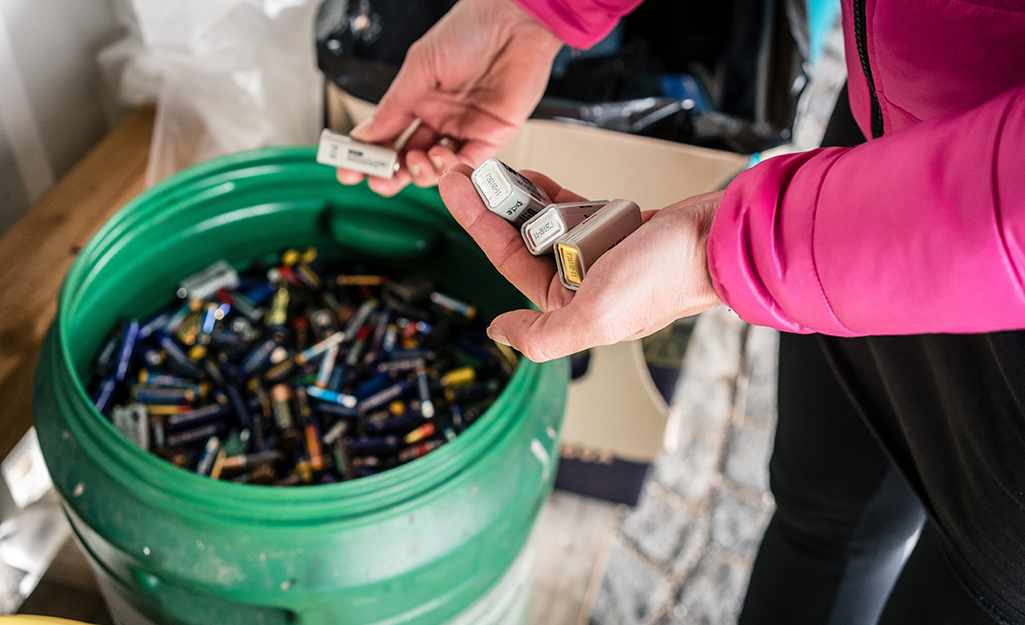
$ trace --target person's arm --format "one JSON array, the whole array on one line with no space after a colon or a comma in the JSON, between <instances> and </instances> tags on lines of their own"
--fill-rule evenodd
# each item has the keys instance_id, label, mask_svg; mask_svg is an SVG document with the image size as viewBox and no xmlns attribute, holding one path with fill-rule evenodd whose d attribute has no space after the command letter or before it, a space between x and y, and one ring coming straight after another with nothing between
<instances>
[{"instance_id":1,"label":"person's arm","mask_svg":"<svg viewBox=\"0 0 1025 625\"><path fill-rule=\"evenodd\" d=\"M730 184L711 227L707 248L710 270L718 296L748 322L796 332L816 332L843 336L926 333L971 333L1025 328L1025 86L1003 94L970 111L930 120L851 149L831 148L770 159L745 172Z\"/></svg>"}]
</instances>

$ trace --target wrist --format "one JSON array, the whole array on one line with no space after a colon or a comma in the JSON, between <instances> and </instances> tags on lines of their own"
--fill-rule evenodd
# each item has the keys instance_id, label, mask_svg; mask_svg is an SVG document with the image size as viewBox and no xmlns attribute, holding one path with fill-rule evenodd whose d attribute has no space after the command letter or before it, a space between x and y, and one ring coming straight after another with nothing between
<instances>
[{"instance_id":1,"label":"wrist","mask_svg":"<svg viewBox=\"0 0 1025 625\"><path fill-rule=\"evenodd\" d=\"M505 24L511 33L518 37L530 39L532 45L539 46L538 51L543 54L550 54L553 58L564 44L557 34L523 6L515 0L485 0L493 10L498 11L498 23Z\"/></svg>"},{"instance_id":2,"label":"wrist","mask_svg":"<svg viewBox=\"0 0 1025 625\"><path fill-rule=\"evenodd\" d=\"M587 49L598 43L614 29L621 17L633 10L642 0L514 0L519 7L556 36L563 43L577 49Z\"/></svg>"}]
</instances>

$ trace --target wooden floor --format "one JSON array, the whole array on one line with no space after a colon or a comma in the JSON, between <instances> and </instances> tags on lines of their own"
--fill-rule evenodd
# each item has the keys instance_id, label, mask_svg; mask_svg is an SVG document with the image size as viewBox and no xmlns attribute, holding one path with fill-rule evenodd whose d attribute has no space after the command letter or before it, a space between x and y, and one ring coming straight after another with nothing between
<instances>
[{"instance_id":1,"label":"wooden floor","mask_svg":"<svg viewBox=\"0 0 1025 625\"><path fill-rule=\"evenodd\" d=\"M594 597L600 585L607 557L607 551L616 530L617 507L612 504L568 493L555 492L543 508L533 537L537 550L534 572L535 579L528 623L532 625L574 625L587 623Z\"/></svg>"}]
</instances>

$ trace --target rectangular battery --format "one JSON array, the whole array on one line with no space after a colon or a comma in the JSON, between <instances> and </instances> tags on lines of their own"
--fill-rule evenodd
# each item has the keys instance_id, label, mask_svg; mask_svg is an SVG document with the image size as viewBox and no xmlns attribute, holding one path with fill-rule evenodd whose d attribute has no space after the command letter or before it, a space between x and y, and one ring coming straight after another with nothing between
<instances>
[{"instance_id":1,"label":"rectangular battery","mask_svg":"<svg viewBox=\"0 0 1025 625\"><path fill-rule=\"evenodd\" d=\"M521 225L521 235L530 253L534 255L541 255L552 251L554 242L608 203L607 200L592 201L571 203L551 204Z\"/></svg>"},{"instance_id":2,"label":"rectangular battery","mask_svg":"<svg viewBox=\"0 0 1025 625\"><path fill-rule=\"evenodd\" d=\"M397 151L388 147L358 142L348 136L324 129L321 134L316 158L317 162L335 167L349 169L380 178L391 178L399 167Z\"/></svg>"},{"instance_id":3,"label":"rectangular battery","mask_svg":"<svg viewBox=\"0 0 1025 625\"><path fill-rule=\"evenodd\" d=\"M610 202L582 222L555 242L555 254L561 282L568 289L577 290L585 277L588 270L598 258L642 225L640 209L634 202L618 199Z\"/></svg>"},{"instance_id":4,"label":"rectangular battery","mask_svg":"<svg viewBox=\"0 0 1025 625\"><path fill-rule=\"evenodd\" d=\"M546 207L551 201L545 191L511 168L495 158L489 158L472 173L471 180L488 209L519 227L527 220Z\"/></svg>"}]
</instances>

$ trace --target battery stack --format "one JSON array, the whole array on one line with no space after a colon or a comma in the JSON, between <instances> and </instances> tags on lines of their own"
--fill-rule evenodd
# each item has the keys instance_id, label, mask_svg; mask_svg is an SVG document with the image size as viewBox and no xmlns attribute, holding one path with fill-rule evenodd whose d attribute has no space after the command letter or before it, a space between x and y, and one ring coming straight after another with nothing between
<instances>
[{"instance_id":1,"label":"battery stack","mask_svg":"<svg viewBox=\"0 0 1025 625\"><path fill-rule=\"evenodd\" d=\"M639 207L633 202L621 199L560 203L552 203L545 191L517 171L495 158L489 158L472 172L470 179L488 210L498 215L518 228L526 248L532 255L539 256L554 252L559 278L564 287L574 291L579 289L588 270L600 257L640 227L643 221Z\"/></svg>"},{"instance_id":2,"label":"battery stack","mask_svg":"<svg viewBox=\"0 0 1025 625\"><path fill-rule=\"evenodd\" d=\"M450 441L477 420L495 400L517 367L515 352L488 339L474 307L441 291L424 274L394 278L357 264L334 265L318 258L315 248L291 249L262 262L253 262L241 273L223 260L182 281L171 304L146 320L128 319L112 332L95 359L92 395L94 406L134 443L181 467L215 479L270 485L323 484L369 476L419 458Z\"/></svg>"}]
</instances>

